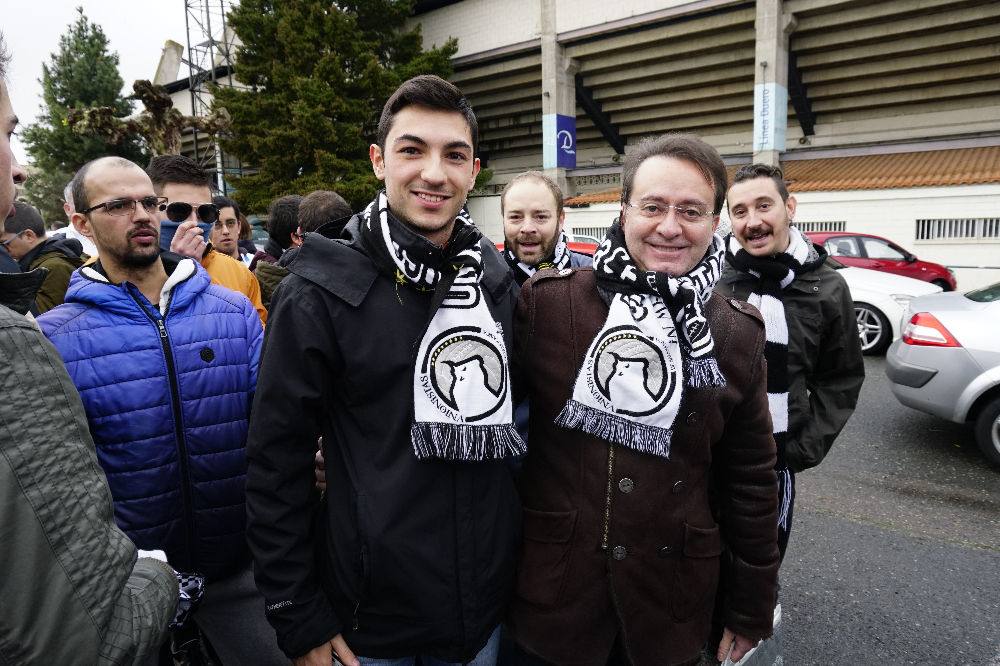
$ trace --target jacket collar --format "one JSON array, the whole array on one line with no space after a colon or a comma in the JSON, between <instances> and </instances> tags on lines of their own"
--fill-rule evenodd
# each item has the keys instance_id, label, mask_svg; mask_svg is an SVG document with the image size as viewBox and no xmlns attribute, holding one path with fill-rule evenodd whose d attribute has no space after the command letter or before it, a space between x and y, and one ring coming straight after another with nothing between
<instances>
[{"instance_id":1,"label":"jacket collar","mask_svg":"<svg viewBox=\"0 0 1000 666\"><path fill-rule=\"evenodd\" d=\"M336 225L325 225L316 232L305 234L303 245L287 265L289 271L322 287L354 307L360 305L378 276L378 269L364 251L360 235L360 215L355 215L342 230ZM493 244L485 236L482 242L484 271L483 286L498 300L513 280L510 270ZM327 237L325 233L336 234L337 239Z\"/></svg>"},{"instance_id":2,"label":"jacket collar","mask_svg":"<svg viewBox=\"0 0 1000 666\"><path fill-rule=\"evenodd\" d=\"M198 293L207 288L209 281L207 274L193 259L167 252L162 252L159 258L162 262L168 277L161 290L157 306L161 315L165 316L168 306L183 307ZM66 298L67 302L74 301L114 309L114 304L125 296L131 301L127 293L131 283L114 284L110 282L100 260L83 267L74 276ZM179 289L180 284L190 283L190 289ZM106 289L111 286L113 290Z\"/></svg>"}]
</instances>

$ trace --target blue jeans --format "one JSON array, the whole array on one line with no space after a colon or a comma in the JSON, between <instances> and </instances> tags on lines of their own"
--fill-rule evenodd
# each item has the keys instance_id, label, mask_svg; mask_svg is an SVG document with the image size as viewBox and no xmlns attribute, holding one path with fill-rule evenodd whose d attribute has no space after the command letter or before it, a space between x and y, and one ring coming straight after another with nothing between
<instances>
[{"instance_id":1,"label":"blue jeans","mask_svg":"<svg viewBox=\"0 0 1000 666\"><path fill-rule=\"evenodd\" d=\"M496 666L498 659L500 640L500 630L498 626L493 632L482 650L470 662L465 662L466 666ZM362 666L415 666L416 656L399 658L382 659L360 656L357 657ZM432 657L420 655L421 666L461 666L460 663L442 661Z\"/></svg>"}]
</instances>

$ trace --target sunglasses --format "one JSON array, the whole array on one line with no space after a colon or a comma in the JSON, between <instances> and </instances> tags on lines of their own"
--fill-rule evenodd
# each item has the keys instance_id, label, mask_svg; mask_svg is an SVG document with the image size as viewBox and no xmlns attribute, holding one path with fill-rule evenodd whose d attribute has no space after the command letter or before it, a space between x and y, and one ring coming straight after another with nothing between
<instances>
[{"instance_id":1,"label":"sunglasses","mask_svg":"<svg viewBox=\"0 0 1000 666\"><path fill-rule=\"evenodd\" d=\"M210 203L201 204L196 208L190 204L185 202L173 202L166 205L161 205L160 210L165 211L168 219L173 222L180 223L188 219L191 214L192 210L196 210L198 220L205 223L214 223L218 220L220 208Z\"/></svg>"}]
</instances>

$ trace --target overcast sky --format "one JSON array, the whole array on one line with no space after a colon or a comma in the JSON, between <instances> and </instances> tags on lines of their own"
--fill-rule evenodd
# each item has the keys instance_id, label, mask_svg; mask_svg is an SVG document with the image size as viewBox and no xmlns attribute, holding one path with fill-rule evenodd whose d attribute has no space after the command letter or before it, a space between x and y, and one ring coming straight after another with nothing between
<instances>
[{"instance_id":1,"label":"overcast sky","mask_svg":"<svg viewBox=\"0 0 1000 666\"><path fill-rule=\"evenodd\" d=\"M116 0L32 0L12 3L9 10L1 11L0 30L13 57L8 73L8 85L14 109L23 127L35 121L41 99L41 67L58 48L60 38L76 18L76 6L82 6L89 20L101 26L109 40L109 49L119 55L119 71L124 81L126 94L131 94L131 84L136 79L153 79L164 42L169 38L186 46L185 0L145 0L140 2ZM23 146L15 139L13 146L16 157L22 162L26 157ZM186 75L186 67L181 65L181 74ZM6 6L8 0L0 0Z\"/></svg>"}]
</instances>

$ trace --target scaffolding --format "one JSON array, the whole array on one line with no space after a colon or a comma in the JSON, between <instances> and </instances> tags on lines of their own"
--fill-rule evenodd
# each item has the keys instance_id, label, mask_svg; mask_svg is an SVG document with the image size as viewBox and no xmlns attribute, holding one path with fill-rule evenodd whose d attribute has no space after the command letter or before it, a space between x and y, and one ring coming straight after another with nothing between
<instances>
[{"instance_id":1,"label":"scaffolding","mask_svg":"<svg viewBox=\"0 0 1000 666\"><path fill-rule=\"evenodd\" d=\"M192 116L210 116L213 96L212 86L233 87L234 33L227 27L227 14L236 0L184 0L187 35L187 57L185 61L189 68L189 89L191 98ZM239 161L225 156L214 137L193 130L194 158L208 170L213 170L220 193L228 194L231 189L227 182L227 175L242 175L242 166Z\"/></svg>"}]
</instances>

